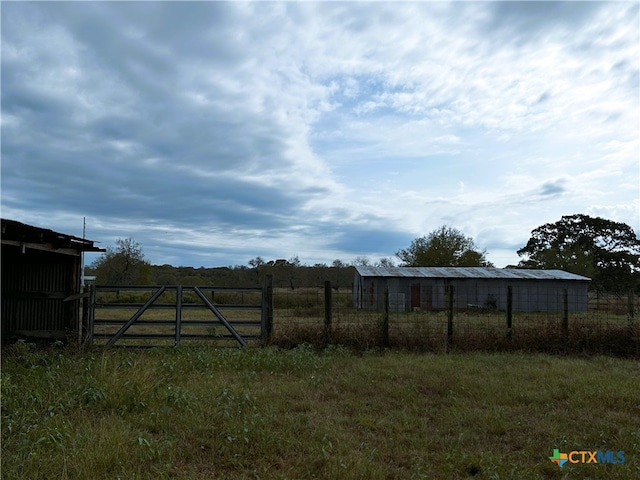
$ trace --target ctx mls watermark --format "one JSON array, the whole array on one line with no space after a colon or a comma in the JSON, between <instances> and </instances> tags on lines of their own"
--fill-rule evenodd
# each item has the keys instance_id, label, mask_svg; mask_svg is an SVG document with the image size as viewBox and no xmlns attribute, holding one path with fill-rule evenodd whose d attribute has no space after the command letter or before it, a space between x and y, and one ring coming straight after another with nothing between
<instances>
[{"instance_id":1,"label":"ctx mls watermark","mask_svg":"<svg viewBox=\"0 0 640 480\"><path fill-rule=\"evenodd\" d=\"M558 450L560 449L554 449L553 456L549 457L552 462L557 464L561 469L567 463L575 464L580 463L597 463L620 464L625 462L625 451L588 451L584 450L578 451L572 451L568 453L563 453Z\"/></svg>"}]
</instances>

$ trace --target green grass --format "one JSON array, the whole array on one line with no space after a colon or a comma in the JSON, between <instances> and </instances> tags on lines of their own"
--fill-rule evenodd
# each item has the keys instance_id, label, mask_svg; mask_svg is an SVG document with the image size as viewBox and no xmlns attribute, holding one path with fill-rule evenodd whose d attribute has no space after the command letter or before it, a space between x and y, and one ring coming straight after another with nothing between
<instances>
[{"instance_id":1,"label":"green grass","mask_svg":"<svg viewBox=\"0 0 640 480\"><path fill-rule=\"evenodd\" d=\"M399 478L627 479L640 477L640 405L638 401L640 366L637 359L583 358L519 354L419 354L396 351L372 351L358 354L337 346L318 352L306 345L288 351L275 348L213 349L191 347L137 351L117 349L74 352L67 348L34 351L27 343L4 349L2 361L2 479L109 479L312 478L376 479ZM567 453L573 450L625 451L626 463L617 465L595 464L565 465L562 470L548 459L556 448Z\"/></svg>"}]
</instances>

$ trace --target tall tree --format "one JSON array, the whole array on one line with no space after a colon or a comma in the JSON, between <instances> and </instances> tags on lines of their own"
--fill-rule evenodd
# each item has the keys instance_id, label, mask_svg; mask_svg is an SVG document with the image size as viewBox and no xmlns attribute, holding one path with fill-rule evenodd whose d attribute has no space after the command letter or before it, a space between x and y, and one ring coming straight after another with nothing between
<instances>
[{"instance_id":1,"label":"tall tree","mask_svg":"<svg viewBox=\"0 0 640 480\"><path fill-rule=\"evenodd\" d=\"M447 226L443 226L425 236L414 239L408 248L399 250L396 254L402 262L402 266L493 266L486 258L486 251L478 249L473 240L456 229Z\"/></svg>"},{"instance_id":2,"label":"tall tree","mask_svg":"<svg viewBox=\"0 0 640 480\"><path fill-rule=\"evenodd\" d=\"M248 264L253 268L258 268L262 266L266 263L264 259L262 257L258 256L253 259L249 260Z\"/></svg>"},{"instance_id":3,"label":"tall tree","mask_svg":"<svg viewBox=\"0 0 640 480\"><path fill-rule=\"evenodd\" d=\"M127 239L118 239L116 242L116 248L108 247L106 252L92 263L92 267L96 273L96 283L104 285L145 285L150 283L152 269L150 264L145 258L141 245L130 238Z\"/></svg>"},{"instance_id":4,"label":"tall tree","mask_svg":"<svg viewBox=\"0 0 640 480\"><path fill-rule=\"evenodd\" d=\"M640 284L640 240L629 225L602 218L579 214L560 217L558 222L545 224L533 230L527 245L517 251L518 255L525 258L517 265L521 268L560 269L592 278L592 288L613 291L625 291L631 288L637 288Z\"/></svg>"}]
</instances>

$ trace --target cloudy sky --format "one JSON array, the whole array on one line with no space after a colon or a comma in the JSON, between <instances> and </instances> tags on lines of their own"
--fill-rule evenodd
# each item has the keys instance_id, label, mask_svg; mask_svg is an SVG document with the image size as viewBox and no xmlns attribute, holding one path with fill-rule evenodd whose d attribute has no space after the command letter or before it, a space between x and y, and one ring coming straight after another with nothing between
<instances>
[{"instance_id":1,"label":"cloudy sky","mask_svg":"<svg viewBox=\"0 0 640 480\"><path fill-rule=\"evenodd\" d=\"M151 263L205 267L244 264L258 255L268 259L299 257L303 264L392 256L416 238L447 224L473 238L498 268L518 261L516 250L524 246L534 228L569 214L582 213L627 223L640 233L639 7L637 2L375 3L101 2L2 3L2 104L1 213L3 217L79 236L86 216L86 237L111 247L119 237L138 240Z\"/></svg>"}]
</instances>

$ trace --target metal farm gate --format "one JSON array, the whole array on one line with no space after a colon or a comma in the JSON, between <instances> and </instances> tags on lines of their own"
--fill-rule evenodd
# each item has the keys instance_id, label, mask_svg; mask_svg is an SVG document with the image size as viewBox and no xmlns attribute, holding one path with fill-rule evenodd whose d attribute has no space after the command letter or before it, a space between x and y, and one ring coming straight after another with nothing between
<instances>
[{"instance_id":1,"label":"metal farm gate","mask_svg":"<svg viewBox=\"0 0 640 480\"><path fill-rule=\"evenodd\" d=\"M144 347L178 345L182 343L210 344L218 346L246 346L249 340L268 339L273 318L271 285L269 281L264 288L248 288L196 286L90 286L88 315L86 329L88 343L92 345Z\"/></svg>"}]
</instances>

